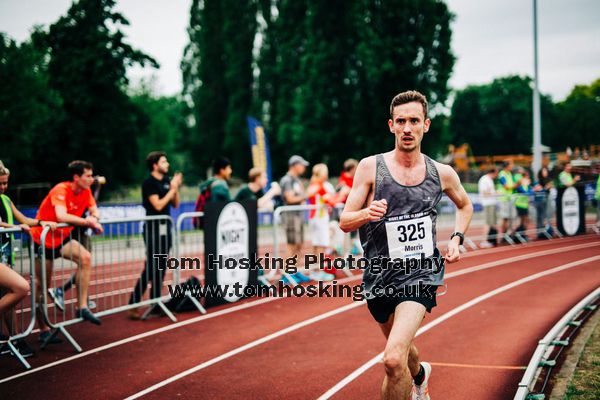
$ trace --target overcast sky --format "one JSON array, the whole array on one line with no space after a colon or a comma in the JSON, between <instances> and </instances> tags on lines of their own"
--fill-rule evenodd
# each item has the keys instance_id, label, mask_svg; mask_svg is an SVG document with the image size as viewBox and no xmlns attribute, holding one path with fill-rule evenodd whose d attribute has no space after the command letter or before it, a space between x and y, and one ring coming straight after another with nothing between
<instances>
[{"instance_id":1,"label":"overcast sky","mask_svg":"<svg viewBox=\"0 0 600 400\"><path fill-rule=\"evenodd\" d=\"M449 7L454 14L452 47L457 59L450 84L454 88L462 88L469 84L489 83L493 78L510 74L533 75L533 61L532 4L530 0L448 0ZM540 89L544 93L550 94L555 100L562 100L575 84L587 84L600 77L600 0L538 0ZM176 94L181 88L180 61L187 38L186 30L191 0L117 0L117 9L129 19L132 26L125 28L129 42L157 59L161 66L159 70L132 69L129 74L133 82L153 74L158 92L164 94ZM19 41L26 39L32 26L36 24L48 25L66 12L71 0L0 0L0 30Z\"/></svg>"}]
</instances>

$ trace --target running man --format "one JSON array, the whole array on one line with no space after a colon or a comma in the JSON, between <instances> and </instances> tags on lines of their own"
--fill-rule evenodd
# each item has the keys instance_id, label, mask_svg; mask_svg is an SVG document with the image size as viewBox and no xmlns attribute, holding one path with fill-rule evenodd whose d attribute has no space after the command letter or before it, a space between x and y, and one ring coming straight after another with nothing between
<instances>
[{"instance_id":1,"label":"running man","mask_svg":"<svg viewBox=\"0 0 600 400\"><path fill-rule=\"evenodd\" d=\"M396 139L393 151L362 159L358 166L352 189L341 217L340 228L346 232L358 229L366 257L372 261L385 257L393 259L418 259L421 268L413 268L411 273L399 268L375 269L373 261L364 272L363 281L369 311L378 323L387 340L383 358L385 374L381 390L381 399L425 399L429 399L428 382L431 372L431 365L420 361L413 339L426 313L436 306L436 288L443 284L443 262L457 262L460 258L459 248L472 217L473 207L455 171L449 166L435 162L421 152L421 142L431 123L427 115L427 99L417 91L406 91L395 96L390 106L389 129ZM443 192L457 205L455 231L450 237L445 258L441 258L436 247L436 206ZM382 288L393 289L394 294L388 297L383 293ZM430 262L422 264L421 257Z\"/></svg>"}]
</instances>

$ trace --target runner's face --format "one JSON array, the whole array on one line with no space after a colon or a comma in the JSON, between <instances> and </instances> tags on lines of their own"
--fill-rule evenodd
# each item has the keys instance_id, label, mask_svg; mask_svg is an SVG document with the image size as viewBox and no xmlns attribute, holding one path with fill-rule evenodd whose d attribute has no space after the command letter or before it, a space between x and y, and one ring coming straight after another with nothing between
<instances>
[{"instance_id":1,"label":"runner's face","mask_svg":"<svg viewBox=\"0 0 600 400\"><path fill-rule=\"evenodd\" d=\"M93 170L89 169L84 169L84 173L80 176L74 175L74 179L76 184L82 189L89 189L93 183L94 181L93 174Z\"/></svg>"},{"instance_id":2,"label":"runner's face","mask_svg":"<svg viewBox=\"0 0 600 400\"><path fill-rule=\"evenodd\" d=\"M430 124L430 119L425 118L423 107L420 102L411 102L405 104L399 105L394 108L393 114L393 118L388 121L390 132L394 134L396 139L396 146L399 151L411 152L420 148L420 144L423 138L424 133L428 131Z\"/></svg>"},{"instance_id":3,"label":"runner's face","mask_svg":"<svg viewBox=\"0 0 600 400\"><path fill-rule=\"evenodd\" d=\"M157 165L157 169L159 173L163 174L167 174L169 170L169 165L170 165L167 160L166 157L162 156L158 161Z\"/></svg>"},{"instance_id":4,"label":"runner's face","mask_svg":"<svg viewBox=\"0 0 600 400\"><path fill-rule=\"evenodd\" d=\"M1 176L0 177L0 194L4 194L7 190L8 186L8 182L9 176L7 175L3 175Z\"/></svg>"}]
</instances>

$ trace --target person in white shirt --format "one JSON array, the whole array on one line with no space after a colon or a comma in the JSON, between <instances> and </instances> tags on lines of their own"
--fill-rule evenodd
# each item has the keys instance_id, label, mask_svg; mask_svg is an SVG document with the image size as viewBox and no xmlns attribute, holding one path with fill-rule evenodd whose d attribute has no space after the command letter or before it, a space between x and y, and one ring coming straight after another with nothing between
<instances>
[{"instance_id":1,"label":"person in white shirt","mask_svg":"<svg viewBox=\"0 0 600 400\"><path fill-rule=\"evenodd\" d=\"M482 205L484 209L485 221L488 233L487 236L487 240L480 244L484 247L489 247L497 245L497 234L498 232L496 227L497 221L496 215L497 197L494 181L498 175L498 171L496 167L492 167L478 180L478 190Z\"/></svg>"}]
</instances>

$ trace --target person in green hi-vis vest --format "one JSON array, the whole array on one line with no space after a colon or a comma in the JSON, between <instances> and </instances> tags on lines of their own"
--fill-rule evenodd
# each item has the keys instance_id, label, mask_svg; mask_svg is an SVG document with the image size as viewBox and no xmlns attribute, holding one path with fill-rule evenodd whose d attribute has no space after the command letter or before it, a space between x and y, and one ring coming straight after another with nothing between
<instances>
[{"instance_id":1,"label":"person in green hi-vis vest","mask_svg":"<svg viewBox=\"0 0 600 400\"><path fill-rule=\"evenodd\" d=\"M582 178L578 175L573 176L571 172L572 168L571 163L566 163L562 172L558 176L558 187L563 188L567 188L573 186Z\"/></svg>"},{"instance_id":2,"label":"person in green hi-vis vest","mask_svg":"<svg viewBox=\"0 0 600 400\"><path fill-rule=\"evenodd\" d=\"M502 221L501 227L503 235L509 234L509 220L512 220L514 207L512 201L515 190L521 182L519 180L515 181L512 172L515 163L511 160L505 160L502 164L502 168L498 175L497 191L499 194L499 217Z\"/></svg>"},{"instance_id":3,"label":"person in green hi-vis vest","mask_svg":"<svg viewBox=\"0 0 600 400\"><path fill-rule=\"evenodd\" d=\"M11 268L15 263L12 243L14 239L13 234L0 233L0 287L5 290L0 296L0 318L8 330L8 337L4 332L0 323L0 355L7 348L6 341L17 332L14 322L16 321L16 314L13 307L26 296L30 289L29 283L18 273ZM54 228L56 224L25 217L14 205L6 194L10 172L0 160L0 228L13 228L18 226L25 232L29 232L31 226L48 225ZM15 347L23 357L29 357L35 354L23 338L14 342Z\"/></svg>"}]
</instances>

